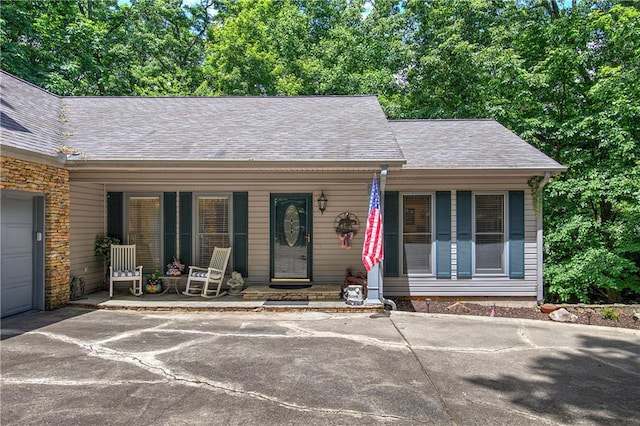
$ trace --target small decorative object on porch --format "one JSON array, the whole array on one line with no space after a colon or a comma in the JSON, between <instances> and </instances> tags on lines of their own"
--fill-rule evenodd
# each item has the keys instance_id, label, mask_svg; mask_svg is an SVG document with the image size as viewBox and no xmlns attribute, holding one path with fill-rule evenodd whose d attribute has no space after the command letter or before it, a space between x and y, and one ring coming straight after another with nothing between
<instances>
[{"instance_id":1,"label":"small decorative object on porch","mask_svg":"<svg viewBox=\"0 0 640 426\"><path fill-rule=\"evenodd\" d=\"M341 243L341 248L346 249L352 249L352 241L359 230L360 222L356 215L349 212L344 212L337 216L334 222L335 231Z\"/></svg>"},{"instance_id":2,"label":"small decorative object on porch","mask_svg":"<svg viewBox=\"0 0 640 426\"><path fill-rule=\"evenodd\" d=\"M241 274L237 271L233 271L231 275L231 279L227 280L227 285L229 286L229 290L228 294L233 295L242 295L242 291L244 287L244 281Z\"/></svg>"},{"instance_id":3,"label":"small decorative object on porch","mask_svg":"<svg viewBox=\"0 0 640 426\"><path fill-rule=\"evenodd\" d=\"M82 277L73 276L70 285L70 301L74 301L82 299L88 299L84 296L85 290L85 283Z\"/></svg>"},{"instance_id":4,"label":"small decorative object on porch","mask_svg":"<svg viewBox=\"0 0 640 426\"><path fill-rule=\"evenodd\" d=\"M173 262L168 264L167 265L167 270L166 275L169 276L180 276L183 271L185 267L184 263L183 265L174 255L173 260Z\"/></svg>"},{"instance_id":5,"label":"small decorative object on porch","mask_svg":"<svg viewBox=\"0 0 640 426\"><path fill-rule=\"evenodd\" d=\"M342 294L345 299L348 299L347 287L351 285L357 285L362 287L363 295L365 299L367 296L367 273L363 271L356 272L354 276L350 267L346 269L344 285L342 287Z\"/></svg>"},{"instance_id":6,"label":"small decorative object on porch","mask_svg":"<svg viewBox=\"0 0 640 426\"><path fill-rule=\"evenodd\" d=\"M156 269L147 279L145 287L145 292L151 294L158 293L162 291L162 284L163 280L160 276L160 272Z\"/></svg>"},{"instance_id":7,"label":"small decorative object on porch","mask_svg":"<svg viewBox=\"0 0 640 426\"><path fill-rule=\"evenodd\" d=\"M364 296L363 287L360 285L349 285L346 289L347 297L346 304L351 305L363 305L364 301Z\"/></svg>"}]
</instances>

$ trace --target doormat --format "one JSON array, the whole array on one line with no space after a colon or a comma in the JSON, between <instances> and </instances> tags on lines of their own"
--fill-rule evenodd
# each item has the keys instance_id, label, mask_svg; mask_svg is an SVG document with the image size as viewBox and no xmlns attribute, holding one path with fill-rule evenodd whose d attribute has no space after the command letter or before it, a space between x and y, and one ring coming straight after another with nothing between
<instances>
[{"instance_id":1,"label":"doormat","mask_svg":"<svg viewBox=\"0 0 640 426\"><path fill-rule=\"evenodd\" d=\"M269 284L269 288L275 289L294 290L309 288L313 285L310 284L303 284L289 285L283 284L285 285L275 284L271 284L270 286Z\"/></svg>"},{"instance_id":2,"label":"doormat","mask_svg":"<svg viewBox=\"0 0 640 426\"><path fill-rule=\"evenodd\" d=\"M308 306L309 302L306 300L293 301L281 300L268 300L263 303L263 306Z\"/></svg>"}]
</instances>

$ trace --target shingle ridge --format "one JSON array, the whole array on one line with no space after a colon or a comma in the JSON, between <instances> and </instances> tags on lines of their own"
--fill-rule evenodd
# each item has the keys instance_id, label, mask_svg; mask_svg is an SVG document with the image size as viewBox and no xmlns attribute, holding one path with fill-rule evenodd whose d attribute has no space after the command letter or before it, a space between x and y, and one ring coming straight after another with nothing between
<instances>
[{"instance_id":1,"label":"shingle ridge","mask_svg":"<svg viewBox=\"0 0 640 426\"><path fill-rule=\"evenodd\" d=\"M47 94L51 96L55 97L59 99L63 99L64 97L51 92L37 85L23 79L7 72L4 70L0 68L0 74L2 74L11 78L18 80L23 83L29 86Z\"/></svg>"},{"instance_id":2,"label":"shingle ridge","mask_svg":"<svg viewBox=\"0 0 640 426\"><path fill-rule=\"evenodd\" d=\"M233 95L211 96L184 95L178 96L173 95L163 96L138 96L140 95L104 96L89 95L83 96L62 96L63 99L143 99L147 100L162 99L188 99L192 100L199 99L205 99L209 100L214 99L284 99L337 98L377 98L377 96L373 94L357 94L355 95L271 95L267 96L249 95Z\"/></svg>"}]
</instances>

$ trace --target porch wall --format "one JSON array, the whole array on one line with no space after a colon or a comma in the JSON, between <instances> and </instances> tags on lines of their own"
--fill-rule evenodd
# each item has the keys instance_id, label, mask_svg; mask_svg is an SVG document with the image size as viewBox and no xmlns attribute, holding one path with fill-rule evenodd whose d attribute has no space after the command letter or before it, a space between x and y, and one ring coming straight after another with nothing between
<instances>
[{"instance_id":1,"label":"porch wall","mask_svg":"<svg viewBox=\"0 0 640 426\"><path fill-rule=\"evenodd\" d=\"M169 192L218 193L249 192L249 243L247 283L263 283L269 281L269 205L271 193L313 193L313 282L343 282L346 267L362 271L361 252L369 198L368 189L374 171L306 171L292 172L258 171L199 172L186 170L179 172L170 171L122 173L71 172L74 185L74 203L78 203L77 213L90 216L92 208L101 209L93 215L95 222L83 224L83 233L74 234L73 247L91 247L99 226L98 219L104 216L105 193L109 191L138 192ZM420 192L452 191L452 279L436 279L431 277L411 278L385 278L385 295L393 296L536 296L537 272L536 220L526 176L454 176L390 170L386 191ZM476 278L461 280L455 279L456 249L456 202L455 194L457 190L486 191L524 190L525 196L525 278L516 280L507 278ZM361 227L351 250L342 250L334 229L334 221L337 215L346 211L355 214L360 219ZM317 209L317 200L322 190L329 201L324 216ZM78 259L80 270L91 263L88 255L74 255L74 261ZM104 182L104 191L100 196L96 182Z\"/></svg>"},{"instance_id":2,"label":"porch wall","mask_svg":"<svg viewBox=\"0 0 640 426\"><path fill-rule=\"evenodd\" d=\"M302 172L294 173L264 172L150 173L141 172L125 176L131 181L119 182L123 175L104 173L72 173L73 179L84 190L75 192L77 204L81 197L94 197L97 193L86 192L92 179L106 181L101 203L105 203L106 192L140 192L153 193L169 192L218 193L249 192L249 247L248 260L249 276L244 280L248 283L264 283L269 281L270 253L269 235L270 193L313 193L313 281L341 283L344 279L345 269L364 270L361 260L362 239L368 206L368 188L374 172ZM354 214L362 221L361 231L356 237L351 250L341 249L339 240L334 229L334 221L337 215L346 211ZM317 208L317 200L323 190L328 200L327 209L322 216ZM82 241L73 241L79 245L93 247L94 233L88 232L81 237ZM84 200L82 204L98 206L98 201Z\"/></svg>"},{"instance_id":3,"label":"porch wall","mask_svg":"<svg viewBox=\"0 0 640 426\"><path fill-rule=\"evenodd\" d=\"M71 277L78 277L84 280L86 294L101 288L106 272L104 261L94 256L94 244L96 236L106 231L106 204L104 186L100 184L82 183L74 183L70 184L71 202L70 212L71 224L70 242L71 260Z\"/></svg>"}]
</instances>

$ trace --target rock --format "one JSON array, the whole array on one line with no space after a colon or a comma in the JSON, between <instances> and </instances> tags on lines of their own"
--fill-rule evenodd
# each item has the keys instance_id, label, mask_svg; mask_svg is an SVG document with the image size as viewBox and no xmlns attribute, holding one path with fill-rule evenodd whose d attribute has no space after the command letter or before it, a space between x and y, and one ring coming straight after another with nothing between
<instances>
[{"instance_id":1,"label":"rock","mask_svg":"<svg viewBox=\"0 0 640 426\"><path fill-rule=\"evenodd\" d=\"M461 302L457 302L447 307L447 310L449 310L456 313L467 313L471 312L471 309Z\"/></svg>"},{"instance_id":2,"label":"rock","mask_svg":"<svg viewBox=\"0 0 640 426\"><path fill-rule=\"evenodd\" d=\"M638 312L634 313L632 317L635 322L636 322L640 321L640 313L636 313Z\"/></svg>"},{"instance_id":3,"label":"rock","mask_svg":"<svg viewBox=\"0 0 640 426\"><path fill-rule=\"evenodd\" d=\"M579 317L575 314L571 313L564 308L560 308L550 313L549 316L551 320L559 322L570 322L575 323Z\"/></svg>"},{"instance_id":4,"label":"rock","mask_svg":"<svg viewBox=\"0 0 640 426\"><path fill-rule=\"evenodd\" d=\"M557 305L546 303L540 306L540 311L543 313L550 313L558 309Z\"/></svg>"}]
</instances>

